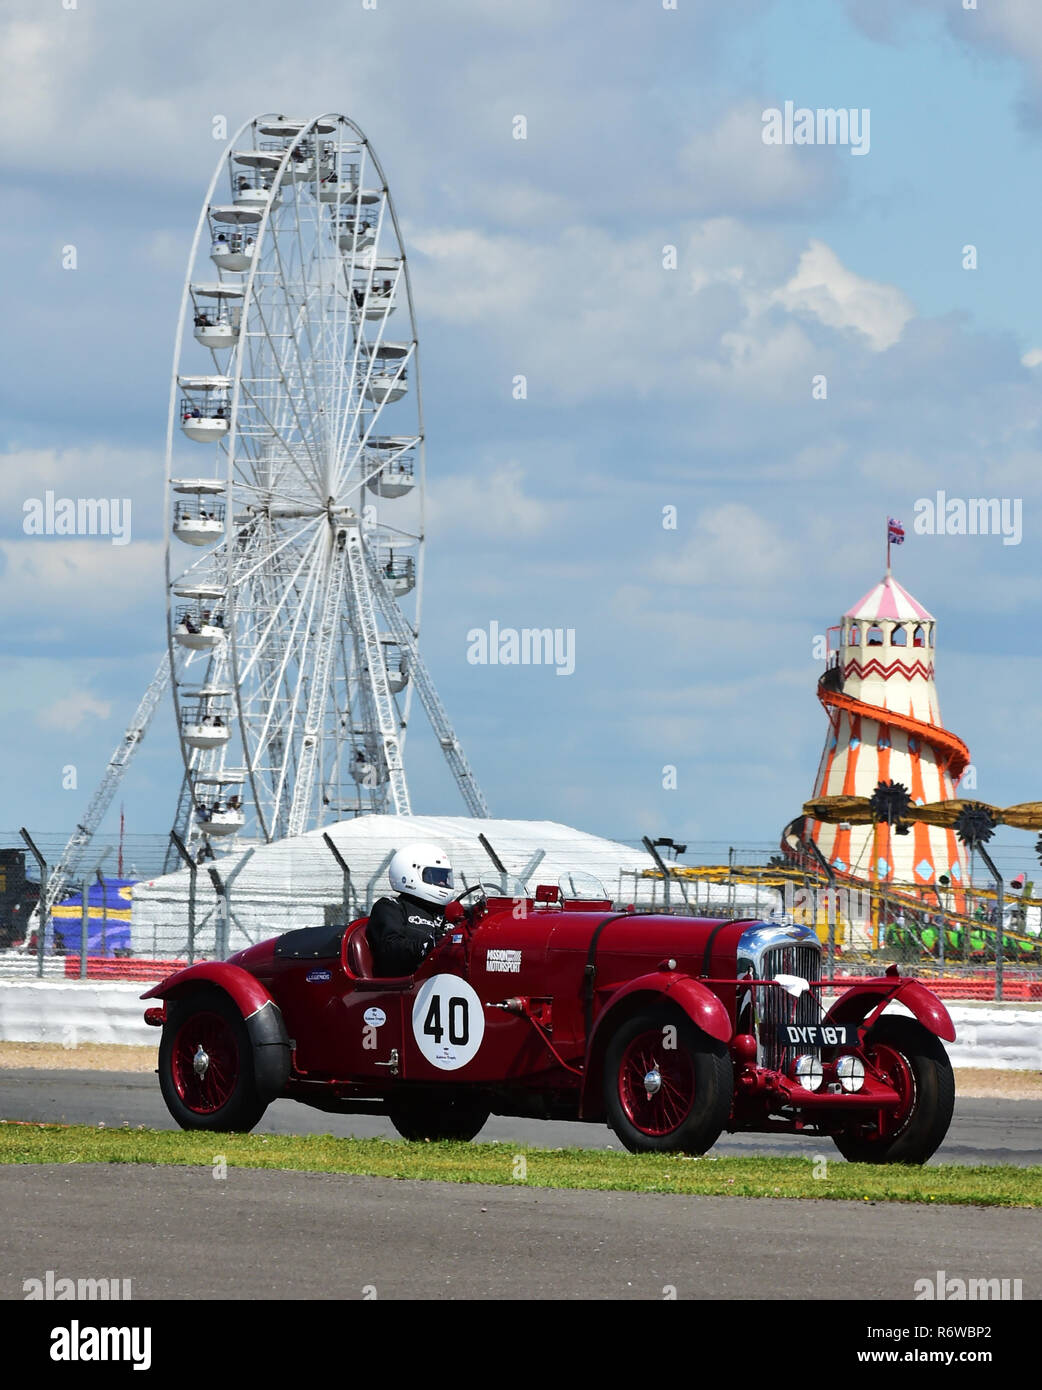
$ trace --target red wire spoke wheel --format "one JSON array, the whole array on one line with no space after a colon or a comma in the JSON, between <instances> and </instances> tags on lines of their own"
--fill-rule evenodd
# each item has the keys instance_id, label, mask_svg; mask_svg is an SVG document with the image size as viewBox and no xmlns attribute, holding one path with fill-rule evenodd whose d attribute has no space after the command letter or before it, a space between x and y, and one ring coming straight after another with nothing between
<instances>
[{"instance_id":1,"label":"red wire spoke wheel","mask_svg":"<svg viewBox=\"0 0 1042 1390\"><path fill-rule=\"evenodd\" d=\"M218 1111L231 1099L240 1068L239 1052L234 1033L228 1021L222 1015L211 1012L203 1012L192 1015L181 1025L174 1040L171 1065L175 1087L184 1104L195 1113L205 1115Z\"/></svg>"},{"instance_id":2,"label":"red wire spoke wheel","mask_svg":"<svg viewBox=\"0 0 1042 1390\"><path fill-rule=\"evenodd\" d=\"M896 1090L901 1098L899 1109L880 1112L880 1138L885 1142L893 1141L900 1135L908 1124L914 1111L917 1098L917 1090L914 1072L909 1059L896 1048L881 1042L869 1048L866 1055L868 1061L880 1081Z\"/></svg>"},{"instance_id":3,"label":"red wire spoke wheel","mask_svg":"<svg viewBox=\"0 0 1042 1390\"><path fill-rule=\"evenodd\" d=\"M231 998L218 989L206 989L168 1003L168 1013L160 1044L158 1069L161 1090L170 1114L183 1130L248 1131L258 1123L267 1106L257 1092L253 1044L240 1011Z\"/></svg>"},{"instance_id":4,"label":"red wire spoke wheel","mask_svg":"<svg viewBox=\"0 0 1042 1390\"><path fill-rule=\"evenodd\" d=\"M605 1053L603 1076L604 1106L608 1123L629 1151L703 1153L714 1145L729 1118L733 1091L733 1068L726 1047L700 1031L682 1012L665 1003L624 1019L612 1029Z\"/></svg>"},{"instance_id":5,"label":"red wire spoke wheel","mask_svg":"<svg viewBox=\"0 0 1042 1390\"><path fill-rule=\"evenodd\" d=\"M689 1113L694 1102L695 1086L694 1068L686 1051L676 1048L666 1050L663 1044L663 1035L661 1029L640 1034L629 1043L620 1062L618 1080L620 1103L633 1125L649 1136L664 1136L677 1129Z\"/></svg>"},{"instance_id":6,"label":"red wire spoke wheel","mask_svg":"<svg viewBox=\"0 0 1042 1390\"><path fill-rule=\"evenodd\" d=\"M877 1080L892 1087L901 1099L897 1109L873 1111L871 1120L832 1136L841 1154L850 1161L872 1163L898 1162L924 1164L943 1142L951 1122L955 1096L954 1074L941 1040L913 1018L886 1015L880 1018L865 1041L864 1058Z\"/></svg>"}]
</instances>

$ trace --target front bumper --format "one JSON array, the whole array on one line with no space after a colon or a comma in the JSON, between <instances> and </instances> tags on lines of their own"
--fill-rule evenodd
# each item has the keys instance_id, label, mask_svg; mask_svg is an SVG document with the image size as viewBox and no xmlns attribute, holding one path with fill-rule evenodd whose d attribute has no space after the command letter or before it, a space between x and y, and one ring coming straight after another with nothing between
<instances>
[{"instance_id":1,"label":"front bumper","mask_svg":"<svg viewBox=\"0 0 1042 1390\"><path fill-rule=\"evenodd\" d=\"M826 1065L824 1082L821 1088L812 1091L779 1072L747 1064L736 1078L736 1102L740 1102L743 1097L765 1101L802 1111L811 1110L859 1111L898 1110L904 1101L896 1090L867 1074L862 1088L856 1092L842 1090L833 1069Z\"/></svg>"}]
</instances>

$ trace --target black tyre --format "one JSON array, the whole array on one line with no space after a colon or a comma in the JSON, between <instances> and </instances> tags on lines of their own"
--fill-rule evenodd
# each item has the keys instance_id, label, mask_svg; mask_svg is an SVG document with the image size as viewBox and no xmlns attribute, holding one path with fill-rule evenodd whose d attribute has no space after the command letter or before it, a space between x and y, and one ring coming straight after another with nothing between
<instances>
[{"instance_id":1,"label":"black tyre","mask_svg":"<svg viewBox=\"0 0 1042 1390\"><path fill-rule=\"evenodd\" d=\"M406 1091L390 1096L386 1110L392 1123L402 1137L411 1141L453 1140L463 1142L473 1139L485 1125L490 1115L490 1106L485 1098L464 1093L410 1092Z\"/></svg>"},{"instance_id":2,"label":"black tyre","mask_svg":"<svg viewBox=\"0 0 1042 1390\"><path fill-rule=\"evenodd\" d=\"M225 994L209 990L169 1004L159 1050L159 1075L161 1091L170 1114L184 1130L249 1131L256 1126L267 1107L256 1091L253 1050L245 1024L237 1007Z\"/></svg>"},{"instance_id":3,"label":"black tyre","mask_svg":"<svg viewBox=\"0 0 1042 1390\"><path fill-rule=\"evenodd\" d=\"M866 1038L866 1056L880 1074L901 1093L903 1103L898 1111L886 1114L882 1130L876 1112L870 1125L832 1136L841 1154L851 1162L923 1164L933 1155L948 1133L954 1108L955 1088L953 1071L943 1044L921 1024L907 1017L882 1016Z\"/></svg>"},{"instance_id":4,"label":"black tyre","mask_svg":"<svg viewBox=\"0 0 1042 1390\"><path fill-rule=\"evenodd\" d=\"M604 1070L604 1098L608 1124L631 1152L669 1152L704 1153L716 1143L729 1118L733 1095L733 1067L726 1047L703 1033L680 1012L665 1008L648 1010L621 1023L607 1045Z\"/></svg>"}]
</instances>

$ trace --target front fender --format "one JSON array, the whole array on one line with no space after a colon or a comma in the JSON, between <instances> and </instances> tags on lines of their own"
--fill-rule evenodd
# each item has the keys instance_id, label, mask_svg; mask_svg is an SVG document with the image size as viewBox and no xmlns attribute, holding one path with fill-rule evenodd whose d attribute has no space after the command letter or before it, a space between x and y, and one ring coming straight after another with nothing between
<instances>
[{"instance_id":1,"label":"front fender","mask_svg":"<svg viewBox=\"0 0 1042 1390\"><path fill-rule=\"evenodd\" d=\"M955 1040L956 1032L953 1022L943 1002L921 982L914 980L894 980L890 978L881 978L852 986L834 1003L825 1020L829 1023L859 1023L875 1008L883 1002L901 1002L921 1024L943 1041L950 1042Z\"/></svg>"},{"instance_id":2,"label":"front fender","mask_svg":"<svg viewBox=\"0 0 1042 1390\"><path fill-rule=\"evenodd\" d=\"M215 986L229 995L247 1020L272 999L266 988L252 975L240 967L224 962L204 962L190 966L171 975L142 995L142 999L155 998L178 999L201 985Z\"/></svg>"},{"instance_id":3,"label":"front fender","mask_svg":"<svg viewBox=\"0 0 1042 1390\"><path fill-rule=\"evenodd\" d=\"M613 1027L643 1002L668 998L700 1029L716 1041L728 1044L733 1032L730 1016L720 1000L707 986L687 975L673 971L657 971L631 980L611 994L601 1011L588 1039L579 1114L581 1118L592 1118L601 1113L600 1080L605 1050Z\"/></svg>"},{"instance_id":4,"label":"front fender","mask_svg":"<svg viewBox=\"0 0 1042 1390\"><path fill-rule=\"evenodd\" d=\"M282 1093L291 1070L292 1047L280 1009L265 987L256 978L240 967L224 962L205 962L178 971L142 995L141 999L156 998L176 1000L190 994L201 986L216 987L226 994L238 1008L244 1020L253 1054L254 1078L258 1093L266 1100L274 1099Z\"/></svg>"}]
</instances>

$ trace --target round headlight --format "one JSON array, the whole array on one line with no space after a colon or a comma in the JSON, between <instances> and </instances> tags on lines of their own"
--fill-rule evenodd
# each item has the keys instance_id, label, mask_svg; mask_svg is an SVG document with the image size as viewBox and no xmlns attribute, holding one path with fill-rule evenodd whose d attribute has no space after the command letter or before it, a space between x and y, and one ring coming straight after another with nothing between
<instances>
[{"instance_id":1,"label":"round headlight","mask_svg":"<svg viewBox=\"0 0 1042 1390\"><path fill-rule=\"evenodd\" d=\"M836 1071L837 1077L844 1091L849 1092L857 1092L863 1087L865 1079L865 1068L861 1059L852 1055L843 1055L837 1060Z\"/></svg>"},{"instance_id":2,"label":"round headlight","mask_svg":"<svg viewBox=\"0 0 1042 1390\"><path fill-rule=\"evenodd\" d=\"M795 1064L795 1077L804 1088L813 1091L819 1089L823 1083L824 1075L822 1063L817 1057L810 1054L805 1054L798 1057Z\"/></svg>"}]
</instances>

